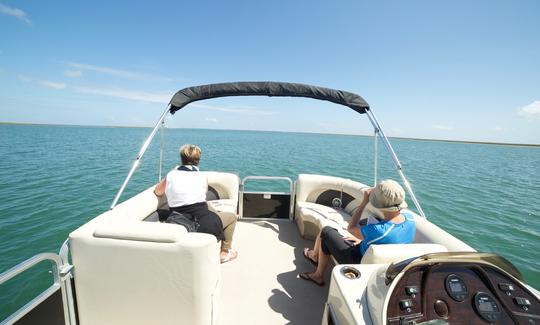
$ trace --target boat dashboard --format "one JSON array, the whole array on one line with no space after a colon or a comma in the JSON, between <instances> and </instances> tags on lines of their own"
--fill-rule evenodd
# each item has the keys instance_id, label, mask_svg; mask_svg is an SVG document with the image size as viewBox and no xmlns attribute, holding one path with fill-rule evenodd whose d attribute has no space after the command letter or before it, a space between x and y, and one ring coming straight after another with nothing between
<instances>
[{"instance_id":1,"label":"boat dashboard","mask_svg":"<svg viewBox=\"0 0 540 325\"><path fill-rule=\"evenodd\" d=\"M540 324L540 292L526 285L519 271L509 262L503 258L494 254L475 252L446 252L428 254L391 264L374 264L340 265L334 267L325 314L327 317L322 324L420 325L466 324Z\"/></svg>"},{"instance_id":2,"label":"boat dashboard","mask_svg":"<svg viewBox=\"0 0 540 325\"><path fill-rule=\"evenodd\" d=\"M435 320L442 320L450 324L540 324L540 301L523 284L499 269L489 265L470 262L446 263L442 262L431 264L415 266L406 271L395 286L388 301L386 323L394 325L411 324L418 324Z\"/></svg>"}]
</instances>

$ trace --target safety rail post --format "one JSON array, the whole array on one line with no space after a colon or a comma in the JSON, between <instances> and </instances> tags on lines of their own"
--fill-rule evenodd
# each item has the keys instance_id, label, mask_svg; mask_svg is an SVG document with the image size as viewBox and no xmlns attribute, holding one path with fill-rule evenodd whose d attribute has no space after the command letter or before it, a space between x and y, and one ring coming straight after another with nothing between
<instances>
[{"instance_id":1,"label":"safety rail post","mask_svg":"<svg viewBox=\"0 0 540 325\"><path fill-rule=\"evenodd\" d=\"M382 140L390 154L396 168L404 184L406 189L414 203L419 213L422 217L426 218L425 214L418 201L415 195L409 182L405 176L403 172L402 166L394 150L371 109L366 110L366 114L376 131L378 130L380 134Z\"/></svg>"},{"instance_id":2,"label":"safety rail post","mask_svg":"<svg viewBox=\"0 0 540 325\"><path fill-rule=\"evenodd\" d=\"M62 266L62 260L59 255L52 253L41 253L26 260L0 274L0 285L11 279L41 262L48 260L53 262L52 267L53 279L54 283L52 285L15 312L7 318L2 321L1 325L9 325L13 324L19 320L56 292L59 288L61 291L63 304L65 325L75 325L74 318L70 317L73 311L69 309L67 293L65 281L70 278L61 274Z\"/></svg>"},{"instance_id":3,"label":"safety rail post","mask_svg":"<svg viewBox=\"0 0 540 325\"><path fill-rule=\"evenodd\" d=\"M67 238L62 245L59 251L59 255L61 259L62 265L60 271L60 275L64 281L66 290L67 303L69 308L69 312L70 324L76 324L75 308L73 290L71 280L73 277L73 273L74 267L69 262L69 238Z\"/></svg>"}]
</instances>

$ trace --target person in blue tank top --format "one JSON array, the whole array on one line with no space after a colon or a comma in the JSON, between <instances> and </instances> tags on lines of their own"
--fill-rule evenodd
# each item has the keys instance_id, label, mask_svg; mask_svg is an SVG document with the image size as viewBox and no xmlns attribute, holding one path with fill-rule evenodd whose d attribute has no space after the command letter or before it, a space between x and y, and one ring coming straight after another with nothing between
<instances>
[{"instance_id":1,"label":"person in blue tank top","mask_svg":"<svg viewBox=\"0 0 540 325\"><path fill-rule=\"evenodd\" d=\"M305 258L317 267L313 273L306 272L300 273L299 277L305 280L311 281L321 286L324 285L323 276L331 255L341 264L358 264L370 245L375 244L406 244L414 241L416 227L412 214L400 211L408 206L405 201L405 192L399 184L392 180L383 180L375 187L364 191L364 199L352 217L347 230L351 235L343 236L334 228L327 226L323 228L317 238L313 249L305 248L303 253ZM359 226L360 218L365 208L373 214L364 225Z\"/></svg>"}]
</instances>

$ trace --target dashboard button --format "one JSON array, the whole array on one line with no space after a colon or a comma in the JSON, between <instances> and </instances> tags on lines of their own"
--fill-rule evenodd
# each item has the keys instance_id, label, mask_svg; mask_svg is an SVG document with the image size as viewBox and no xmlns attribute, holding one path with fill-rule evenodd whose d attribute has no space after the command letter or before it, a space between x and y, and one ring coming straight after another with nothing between
<instances>
[{"instance_id":1,"label":"dashboard button","mask_svg":"<svg viewBox=\"0 0 540 325\"><path fill-rule=\"evenodd\" d=\"M440 317L447 318L449 314L449 311L447 303L444 301L439 299L435 301L434 305L434 309L435 311Z\"/></svg>"},{"instance_id":2,"label":"dashboard button","mask_svg":"<svg viewBox=\"0 0 540 325\"><path fill-rule=\"evenodd\" d=\"M513 285L508 283L499 283L498 286L500 290L504 291L507 296L511 296L513 291L515 290Z\"/></svg>"},{"instance_id":3,"label":"dashboard button","mask_svg":"<svg viewBox=\"0 0 540 325\"><path fill-rule=\"evenodd\" d=\"M527 307L531 305L530 301L526 298L519 297L515 297L514 300L514 302L518 305L522 307L525 306Z\"/></svg>"},{"instance_id":4,"label":"dashboard button","mask_svg":"<svg viewBox=\"0 0 540 325\"><path fill-rule=\"evenodd\" d=\"M406 310L409 311L409 310L413 305L412 300L410 299L403 299L405 300L400 300L400 307L402 310Z\"/></svg>"},{"instance_id":5,"label":"dashboard button","mask_svg":"<svg viewBox=\"0 0 540 325\"><path fill-rule=\"evenodd\" d=\"M498 285L501 290L504 291L514 291L514 286L512 284L504 283L499 283Z\"/></svg>"},{"instance_id":6,"label":"dashboard button","mask_svg":"<svg viewBox=\"0 0 540 325\"><path fill-rule=\"evenodd\" d=\"M406 287L405 288L406 294L410 296L414 296L414 295L418 294L419 290L417 286L408 286Z\"/></svg>"}]
</instances>

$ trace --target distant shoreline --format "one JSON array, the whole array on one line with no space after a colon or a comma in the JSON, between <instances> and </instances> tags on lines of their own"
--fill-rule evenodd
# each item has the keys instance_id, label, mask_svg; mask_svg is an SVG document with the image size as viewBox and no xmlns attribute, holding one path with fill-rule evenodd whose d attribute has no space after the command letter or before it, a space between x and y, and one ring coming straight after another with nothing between
<instances>
[{"instance_id":1,"label":"distant shoreline","mask_svg":"<svg viewBox=\"0 0 540 325\"><path fill-rule=\"evenodd\" d=\"M388 138L393 139L397 139L421 141L450 142L452 143L478 144L508 146L535 147L540 147L540 144L506 143L502 142L474 141L442 139L398 137L393 136ZM9 122L0 122L0 125L44 126L54 126L77 127L115 128L150 128L152 127L136 126L118 126L96 125L61 124L33 123ZM171 129L181 129L186 130L193 129L219 131L238 131L261 132L269 132L292 133L315 134L347 136L351 136L372 137L372 135L351 134L329 133L307 132L283 131L257 130L247 130L225 129L188 128L168 128Z\"/></svg>"}]
</instances>

